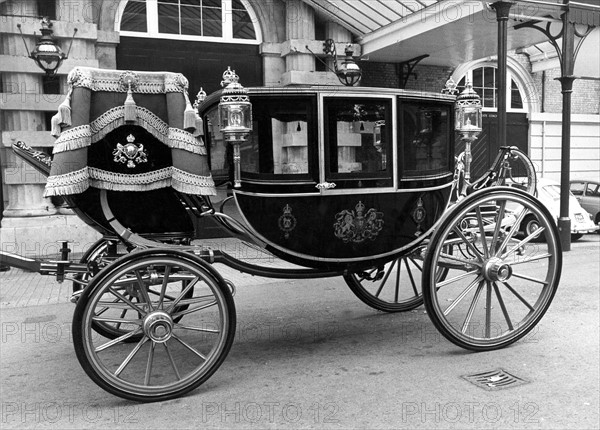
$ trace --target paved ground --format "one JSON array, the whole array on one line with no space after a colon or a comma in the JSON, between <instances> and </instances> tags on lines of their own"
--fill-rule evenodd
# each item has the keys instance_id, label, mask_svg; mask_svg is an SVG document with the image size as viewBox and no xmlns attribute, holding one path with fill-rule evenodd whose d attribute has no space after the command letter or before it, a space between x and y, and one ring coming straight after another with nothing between
<instances>
[{"instance_id":1,"label":"paved ground","mask_svg":"<svg viewBox=\"0 0 600 430\"><path fill-rule=\"evenodd\" d=\"M341 279L302 281L267 280L229 272L224 274L237 284L236 306L238 315L236 340L225 363L209 381L186 397L157 404L137 404L119 399L98 388L82 370L74 354L70 327L73 305L68 302L69 285L59 286L50 278L13 271L0 274L1 320L0 367L1 428L339 428L491 428L600 429L599 405L600 381L599 287L600 235L587 235L564 255L563 276L554 302L536 329L526 338L506 349L484 353L469 353L453 345L436 332L423 308L407 313L390 315L377 312L358 302ZM500 391L486 391L463 380L462 375L503 368L526 380L527 384ZM240 258L259 258L240 248Z\"/></svg>"}]
</instances>

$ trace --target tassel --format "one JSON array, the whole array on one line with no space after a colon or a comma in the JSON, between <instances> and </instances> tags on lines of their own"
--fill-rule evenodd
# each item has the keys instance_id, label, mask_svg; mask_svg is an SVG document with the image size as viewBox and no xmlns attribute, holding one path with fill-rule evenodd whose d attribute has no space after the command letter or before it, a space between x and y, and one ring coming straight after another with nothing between
<instances>
[{"instance_id":1,"label":"tassel","mask_svg":"<svg viewBox=\"0 0 600 430\"><path fill-rule=\"evenodd\" d=\"M199 137L204 135L203 122L202 118L197 114L196 113L195 124L195 128L194 137Z\"/></svg>"},{"instance_id":2,"label":"tassel","mask_svg":"<svg viewBox=\"0 0 600 430\"><path fill-rule=\"evenodd\" d=\"M60 120L60 124L64 126L72 126L71 112L71 108L70 104L71 100L71 94L72 90L70 89L66 96L65 100L59 105L58 109L58 113Z\"/></svg>"},{"instance_id":3,"label":"tassel","mask_svg":"<svg viewBox=\"0 0 600 430\"><path fill-rule=\"evenodd\" d=\"M124 103L124 118L126 122L135 122L137 119L137 107L132 95L131 84L129 86L126 99Z\"/></svg>"},{"instance_id":4,"label":"tassel","mask_svg":"<svg viewBox=\"0 0 600 430\"><path fill-rule=\"evenodd\" d=\"M61 120L60 113L56 113L51 119L51 132L52 136L56 137L56 138L60 136L62 130L61 127Z\"/></svg>"},{"instance_id":5,"label":"tassel","mask_svg":"<svg viewBox=\"0 0 600 430\"><path fill-rule=\"evenodd\" d=\"M196 123L197 111L193 108L191 104L186 90L183 91L186 103L186 107L184 113L184 118L183 129L184 129L190 132L194 131L196 127Z\"/></svg>"}]
</instances>

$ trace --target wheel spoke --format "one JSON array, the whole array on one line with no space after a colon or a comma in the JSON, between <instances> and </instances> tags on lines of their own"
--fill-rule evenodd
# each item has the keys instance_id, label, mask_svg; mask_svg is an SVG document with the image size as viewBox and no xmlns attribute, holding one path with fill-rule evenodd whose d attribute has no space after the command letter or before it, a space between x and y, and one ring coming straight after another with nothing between
<instances>
[{"instance_id":1,"label":"wheel spoke","mask_svg":"<svg viewBox=\"0 0 600 430\"><path fill-rule=\"evenodd\" d=\"M483 252L485 258L488 258L489 254L487 246L486 236L485 229L483 223L483 219L481 213L481 209L479 206L476 208L476 212L479 229L481 237Z\"/></svg>"},{"instance_id":2,"label":"wheel spoke","mask_svg":"<svg viewBox=\"0 0 600 430\"><path fill-rule=\"evenodd\" d=\"M480 250L476 248L470 240L466 238L466 237L463 233L458 227L454 227L453 230L455 233L459 235L459 236L467 246L468 247L473 251L475 256L481 261L482 259L482 254Z\"/></svg>"},{"instance_id":3,"label":"wheel spoke","mask_svg":"<svg viewBox=\"0 0 600 430\"><path fill-rule=\"evenodd\" d=\"M148 339L145 335L138 343L125 359L121 364L114 374L118 377L131 361L139 351L144 344L148 341Z\"/></svg>"},{"instance_id":4,"label":"wheel spoke","mask_svg":"<svg viewBox=\"0 0 600 430\"><path fill-rule=\"evenodd\" d=\"M183 299L190 289L194 287L195 284L199 281L199 277L195 277L180 293L177 298L173 301L167 310L167 312L172 312L172 311L179 302Z\"/></svg>"},{"instance_id":5,"label":"wheel spoke","mask_svg":"<svg viewBox=\"0 0 600 430\"><path fill-rule=\"evenodd\" d=\"M178 318L182 316L196 312L213 306L218 304L217 300L212 302L205 305L190 309L183 310L179 312L176 312L172 314L172 318Z\"/></svg>"},{"instance_id":6,"label":"wheel spoke","mask_svg":"<svg viewBox=\"0 0 600 430\"><path fill-rule=\"evenodd\" d=\"M144 382L144 385L148 386L149 384L152 370L152 366L153 362L156 343L152 341L152 343L149 350L147 364Z\"/></svg>"},{"instance_id":7,"label":"wheel spoke","mask_svg":"<svg viewBox=\"0 0 600 430\"><path fill-rule=\"evenodd\" d=\"M542 280L528 276L520 274L513 272L512 275L514 277L520 278L526 280L544 285L544 286L548 285L548 282L544 280Z\"/></svg>"},{"instance_id":8,"label":"wheel spoke","mask_svg":"<svg viewBox=\"0 0 600 430\"><path fill-rule=\"evenodd\" d=\"M535 232L534 232L518 243L512 248L502 255L501 259L505 259L506 257L520 248L524 245L528 243L535 238L537 238L545 229L544 227L540 227L540 228L535 230Z\"/></svg>"},{"instance_id":9,"label":"wheel spoke","mask_svg":"<svg viewBox=\"0 0 600 430\"><path fill-rule=\"evenodd\" d=\"M481 282L483 278L479 276L469 284L452 302L444 311L443 313L444 315L448 315L462 300L473 288L474 287Z\"/></svg>"},{"instance_id":10,"label":"wheel spoke","mask_svg":"<svg viewBox=\"0 0 600 430\"><path fill-rule=\"evenodd\" d=\"M513 293L522 303L532 311L535 311L535 308L516 291L508 282L505 281L501 283L506 286L509 291Z\"/></svg>"},{"instance_id":11,"label":"wheel spoke","mask_svg":"<svg viewBox=\"0 0 600 430\"><path fill-rule=\"evenodd\" d=\"M198 351L192 347L180 338L174 334L172 334L172 338L178 341L178 342L189 350L196 355L206 361L206 357Z\"/></svg>"},{"instance_id":12,"label":"wheel spoke","mask_svg":"<svg viewBox=\"0 0 600 430\"><path fill-rule=\"evenodd\" d=\"M490 281L486 281L486 298L485 321L485 337L489 339L491 336L491 316L492 302L491 304L492 298L492 287Z\"/></svg>"},{"instance_id":13,"label":"wheel spoke","mask_svg":"<svg viewBox=\"0 0 600 430\"><path fill-rule=\"evenodd\" d=\"M141 327L142 321L141 319L129 320L121 318L113 317L115 318L105 317L92 317L92 320L98 322L114 323L123 324L131 324L140 325Z\"/></svg>"},{"instance_id":14,"label":"wheel spoke","mask_svg":"<svg viewBox=\"0 0 600 430\"><path fill-rule=\"evenodd\" d=\"M166 342L162 344L164 345L164 346L172 368L173 369L177 379L179 382L181 379L181 377L174 360L170 350L167 344L167 342Z\"/></svg>"},{"instance_id":15,"label":"wheel spoke","mask_svg":"<svg viewBox=\"0 0 600 430\"><path fill-rule=\"evenodd\" d=\"M154 309L147 290L148 290L138 270L134 271L136 277L138 281L138 284L139 290L144 300L148 305L149 311L155 310Z\"/></svg>"},{"instance_id":16,"label":"wheel spoke","mask_svg":"<svg viewBox=\"0 0 600 430\"><path fill-rule=\"evenodd\" d=\"M478 261L477 261L462 259L451 254L447 254L441 251L440 256L440 257L444 259L458 262L463 264L467 266L474 266L481 267L482 264ZM454 269L458 268L459 267L453 266Z\"/></svg>"},{"instance_id":17,"label":"wheel spoke","mask_svg":"<svg viewBox=\"0 0 600 430\"><path fill-rule=\"evenodd\" d=\"M489 252L490 256L495 254L493 247L494 248L498 240L501 229L502 231L501 225L502 227L502 221L504 217L506 204L506 200L501 201L499 206L497 219L496 221L496 225L492 239L490 245Z\"/></svg>"},{"instance_id":18,"label":"wheel spoke","mask_svg":"<svg viewBox=\"0 0 600 430\"><path fill-rule=\"evenodd\" d=\"M471 271L467 272L466 272L453 278L445 280L436 284L436 288L438 289L445 286L464 278L474 274L478 274L479 273L479 269Z\"/></svg>"},{"instance_id":19,"label":"wheel spoke","mask_svg":"<svg viewBox=\"0 0 600 430\"><path fill-rule=\"evenodd\" d=\"M161 290L158 303L157 305L157 309L163 309L163 303L165 296L166 292L166 288L167 286L170 273L171 266L167 265L165 265L165 271L163 277L163 282L161 288Z\"/></svg>"},{"instance_id":20,"label":"wheel spoke","mask_svg":"<svg viewBox=\"0 0 600 430\"><path fill-rule=\"evenodd\" d=\"M519 264L523 264L527 263L544 259L552 258L552 254L546 253L533 257L522 260L520 260L513 262L511 262L511 266L517 265Z\"/></svg>"},{"instance_id":21,"label":"wheel spoke","mask_svg":"<svg viewBox=\"0 0 600 430\"><path fill-rule=\"evenodd\" d=\"M402 265L402 259L399 259L398 265L398 269L396 273L395 291L394 302L398 303L400 284L400 277Z\"/></svg>"},{"instance_id":22,"label":"wheel spoke","mask_svg":"<svg viewBox=\"0 0 600 430\"><path fill-rule=\"evenodd\" d=\"M211 333L216 334L220 334L221 330L205 328L188 326L178 323L174 325L176 326L175 327L182 329L201 332Z\"/></svg>"},{"instance_id":23,"label":"wheel spoke","mask_svg":"<svg viewBox=\"0 0 600 430\"><path fill-rule=\"evenodd\" d=\"M107 289L114 295L124 302L126 303L132 308L138 311L141 315L145 315L146 313L147 312L136 305L131 301L124 296L117 292L111 287Z\"/></svg>"},{"instance_id":24,"label":"wheel spoke","mask_svg":"<svg viewBox=\"0 0 600 430\"><path fill-rule=\"evenodd\" d=\"M503 314L506 322L510 331L514 330L514 328L507 309L499 289L497 284L493 281L493 286L495 293Z\"/></svg>"},{"instance_id":25,"label":"wheel spoke","mask_svg":"<svg viewBox=\"0 0 600 430\"><path fill-rule=\"evenodd\" d=\"M388 278L393 270L394 267L398 260L393 260L393 262L388 270L385 274L377 291L375 295L375 297L379 297L380 294Z\"/></svg>"},{"instance_id":26,"label":"wheel spoke","mask_svg":"<svg viewBox=\"0 0 600 430\"><path fill-rule=\"evenodd\" d=\"M520 213L517 217L514 223L513 228L508 229L508 232L501 245L496 252L495 256L500 256L508 244L510 240L519 230L518 226L520 225L524 218L529 212L524 206Z\"/></svg>"},{"instance_id":27,"label":"wheel spoke","mask_svg":"<svg viewBox=\"0 0 600 430\"><path fill-rule=\"evenodd\" d=\"M483 289L484 281L480 281L468 311L462 326L461 331L464 334L468 327L475 310L478 301L480 296Z\"/></svg>"},{"instance_id":28,"label":"wheel spoke","mask_svg":"<svg viewBox=\"0 0 600 430\"><path fill-rule=\"evenodd\" d=\"M103 344L95 348L94 351L97 353L121 342L142 332L142 328L140 327L136 329L128 332L121 336Z\"/></svg>"},{"instance_id":29,"label":"wheel spoke","mask_svg":"<svg viewBox=\"0 0 600 430\"><path fill-rule=\"evenodd\" d=\"M405 263L408 275L409 275L410 280L413 291L415 295L416 296L417 296L421 293L418 290L416 283L413 276L411 268L410 268L408 263L409 259L405 259Z\"/></svg>"}]
</instances>

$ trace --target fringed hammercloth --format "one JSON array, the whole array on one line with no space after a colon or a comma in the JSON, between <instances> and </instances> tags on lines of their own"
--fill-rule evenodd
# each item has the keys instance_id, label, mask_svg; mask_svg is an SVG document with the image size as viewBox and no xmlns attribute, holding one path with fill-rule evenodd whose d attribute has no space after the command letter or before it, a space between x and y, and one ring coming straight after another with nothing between
<instances>
[{"instance_id":1,"label":"fringed hammercloth","mask_svg":"<svg viewBox=\"0 0 600 430\"><path fill-rule=\"evenodd\" d=\"M69 92L52 121L52 131L57 139L54 146L51 172L45 190L45 196L81 194L89 187L118 191L147 191L170 186L182 193L198 195L216 195L214 183L208 167L207 154L202 137L202 122L188 100L188 80L182 74L165 72L134 72L77 67L68 76Z\"/></svg>"}]
</instances>

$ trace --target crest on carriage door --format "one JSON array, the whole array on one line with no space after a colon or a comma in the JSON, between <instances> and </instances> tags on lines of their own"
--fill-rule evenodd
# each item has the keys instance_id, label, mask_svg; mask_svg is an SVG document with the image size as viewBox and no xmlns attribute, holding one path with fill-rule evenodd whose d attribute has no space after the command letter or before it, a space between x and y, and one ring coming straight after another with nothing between
<instances>
[{"instance_id":1,"label":"crest on carriage door","mask_svg":"<svg viewBox=\"0 0 600 430\"><path fill-rule=\"evenodd\" d=\"M138 164L147 162L147 155L144 149L144 144L135 145L135 138L131 133L127 137L128 144L123 145L117 142L117 147L113 152L114 162L122 163L126 164L128 168L132 168L136 167L136 163Z\"/></svg>"},{"instance_id":2,"label":"crest on carriage door","mask_svg":"<svg viewBox=\"0 0 600 430\"><path fill-rule=\"evenodd\" d=\"M378 212L375 208L371 208L365 211L366 207L360 200L353 210L343 210L335 215L334 232L335 236L340 239L345 243L351 242L360 243L368 239L374 241L382 229L384 224L382 212Z\"/></svg>"},{"instance_id":3,"label":"crest on carriage door","mask_svg":"<svg viewBox=\"0 0 600 430\"><path fill-rule=\"evenodd\" d=\"M278 223L280 230L284 232L284 238L288 239L292 230L296 227L297 221L295 217L292 213L292 208L287 204L283 209L283 214L278 218Z\"/></svg>"}]
</instances>

